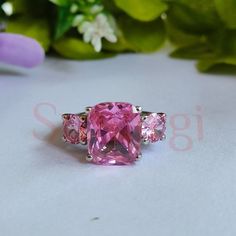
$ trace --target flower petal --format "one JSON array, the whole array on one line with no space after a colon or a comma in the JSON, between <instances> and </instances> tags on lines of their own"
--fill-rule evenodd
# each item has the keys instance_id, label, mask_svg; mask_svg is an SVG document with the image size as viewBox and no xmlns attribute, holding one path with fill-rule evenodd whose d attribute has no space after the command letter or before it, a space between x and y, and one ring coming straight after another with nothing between
<instances>
[{"instance_id":1,"label":"flower petal","mask_svg":"<svg viewBox=\"0 0 236 236\"><path fill-rule=\"evenodd\" d=\"M96 36L94 38L93 36L92 42L91 42L94 47L94 48L96 52L100 52L102 48L102 42L100 37Z\"/></svg>"},{"instance_id":2,"label":"flower petal","mask_svg":"<svg viewBox=\"0 0 236 236\"><path fill-rule=\"evenodd\" d=\"M0 62L3 62L9 64L30 68L34 67L42 63L45 57L45 54L43 49L40 45L39 43L32 39L21 35L5 33L0 33Z\"/></svg>"},{"instance_id":3,"label":"flower petal","mask_svg":"<svg viewBox=\"0 0 236 236\"><path fill-rule=\"evenodd\" d=\"M117 41L117 37L113 34L107 34L105 37L108 41L112 43L116 43Z\"/></svg>"},{"instance_id":4,"label":"flower petal","mask_svg":"<svg viewBox=\"0 0 236 236\"><path fill-rule=\"evenodd\" d=\"M100 13L101 14L98 14L96 18L96 22L100 25L103 25L107 23L107 18L104 14Z\"/></svg>"},{"instance_id":5,"label":"flower petal","mask_svg":"<svg viewBox=\"0 0 236 236\"><path fill-rule=\"evenodd\" d=\"M102 11L104 7L101 5L96 5L98 4L94 5L90 8L90 13L95 14L96 14Z\"/></svg>"},{"instance_id":6,"label":"flower petal","mask_svg":"<svg viewBox=\"0 0 236 236\"><path fill-rule=\"evenodd\" d=\"M85 32L83 38L84 42L89 43L91 41L92 37L92 32L93 31L89 30Z\"/></svg>"},{"instance_id":7,"label":"flower petal","mask_svg":"<svg viewBox=\"0 0 236 236\"><path fill-rule=\"evenodd\" d=\"M92 27L92 24L89 22L86 21L82 23L79 27L80 28L78 28L80 33L84 33L85 32Z\"/></svg>"},{"instance_id":8,"label":"flower petal","mask_svg":"<svg viewBox=\"0 0 236 236\"><path fill-rule=\"evenodd\" d=\"M80 23L84 20L84 16L82 14L78 14L74 19L72 25L74 27L78 27L76 26L80 25Z\"/></svg>"}]
</instances>

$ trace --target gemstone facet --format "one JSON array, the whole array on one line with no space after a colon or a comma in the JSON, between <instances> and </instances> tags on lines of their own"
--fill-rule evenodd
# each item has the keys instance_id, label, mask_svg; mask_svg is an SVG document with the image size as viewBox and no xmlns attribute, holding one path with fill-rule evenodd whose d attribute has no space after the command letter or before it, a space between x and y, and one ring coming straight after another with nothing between
<instances>
[{"instance_id":1,"label":"gemstone facet","mask_svg":"<svg viewBox=\"0 0 236 236\"><path fill-rule=\"evenodd\" d=\"M63 115L63 136L65 141L70 143L73 144L77 144L81 143L82 144L86 144L87 142L87 123L85 114L81 113L83 114L67 114Z\"/></svg>"},{"instance_id":2,"label":"gemstone facet","mask_svg":"<svg viewBox=\"0 0 236 236\"><path fill-rule=\"evenodd\" d=\"M99 104L93 107L89 113L87 118L88 126L87 134L88 142L88 151L89 155L93 157L92 161L96 164L113 165L125 165L134 163L140 154L141 144L141 136L142 132L141 130L142 126L141 115L134 106L128 103L110 102Z\"/></svg>"},{"instance_id":3,"label":"gemstone facet","mask_svg":"<svg viewBox=\"0 0 236 236\"><path fill-rule=\"evenodd\" d=\"M165 135L166 125L166 115L163 113L157 113L145 112L143 116L142 129L142 139L151 143L153 143L163 139Z\"/></svg>"}]
</instances>

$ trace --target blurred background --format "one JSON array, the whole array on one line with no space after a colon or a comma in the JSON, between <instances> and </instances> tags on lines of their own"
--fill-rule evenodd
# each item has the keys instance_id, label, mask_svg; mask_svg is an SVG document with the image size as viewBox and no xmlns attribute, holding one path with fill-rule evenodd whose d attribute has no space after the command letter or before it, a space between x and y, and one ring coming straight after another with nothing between
<instances>
[{"instance_id":1,"label":"blurred background","mask_svg":"<svg viewBox=\"0 0 236 236\"><path fill-rule=\"evenodd\" d=\"M223 64L230 67L236 65L236 0L230 0L136 0L20 0L1 0L0 16L1 32L14 33L31 37L39 42L47 54L52 54L71 59L79 60L98 59L116 56L117 54L129 52L152 53L167 45L171 48L171 57L197 60L197 69L204 72ZM8 47L12 54L17 55L17 48L24 47L25 43L22 41ZM39 57L39 53L36 49L30 56L32 60ZM6 59L0 54L0 60L11 62L10 58ZM36 59L35 64L41 61ZM18 64L15 59L13 63ZM10 39L9 43L14 44Z\"/></svg>"}]
</instances>

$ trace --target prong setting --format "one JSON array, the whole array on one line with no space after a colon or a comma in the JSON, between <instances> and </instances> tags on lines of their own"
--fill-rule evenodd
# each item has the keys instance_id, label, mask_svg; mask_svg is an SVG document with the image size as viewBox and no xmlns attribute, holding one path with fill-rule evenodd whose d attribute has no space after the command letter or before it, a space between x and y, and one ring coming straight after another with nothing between
<instances>
[{"instance_id":1,"label":"prong setting","mask_svg":"<svg viewBox=\"0 0 236 236\"><path fill-rule=\"evenodd\" d=\"M160 139L162 141L166 140L166 135L164 133Z\"/></svg>"},{"instance_id":2,"label":"prong setting","mask_svg":"<svg viewBox=\"0 0 236 236\"><path fill-rule=\"evenodd\" d=\"M142 153L141 153L136 157L136 161L139 161L142 157Z\"/></svg>"},{"instance_id":3,"label":"prong setting","mask_svg":"<svg viewBox=\"0 0 236 236\"><path fill-rule=\"evenodd\" d=\"M89 106L85 108L85 113L87 114L91 111L92 107L90 106Z\"/></svg>"},{"instance_id":4,"label":"prong setting","mask_svg":"<svg viewBox=\"0 0 236 236\"><path fill-rule=\"evenodd\" d=\"M84 122L86 121L86 117L82 115L81 117L80 115L80 119L83 123Z\"/></svg>"},{"instance_id":5,"label":"prong setting","mask_svg":"<svg viewBox=\"0 0 236 236\"><path fill-rule=\"evenodd\" d=\"M93 158L92 155L88 154L86 158L87 161L90 162L94 159Z\"/></svg>"},{"instance_id":6,"label":"prong setting","mask_svg":"<svg viewBox=\"0 0 236 236\"><path fill-rule=\"evenodd\" d=\"M142 113L142 107L140 106L135 106L136 109L138 113Z\"/></svg>"},{"instance_id":7,"label":"prong setting","mask_svg":"<svg viewBox=\"0 0 236 236\"><path fill-rule=\"evenodd\" d=\"M144 145L146 145L150 144L150 141L146 139L144 139L143 142Z\"/></svg>"},{"instance_id":8,"label":"prong setting","mask_svg":"<svg viewBox=\"0 0 236 236\"><path fill-rule=\"evenodd\" d=\"M69 120L70 118L71 117L67 114L62 114L62 116L61 116L63 120Z\"/></svg>"},{"instance_id":9,"label":"prong setting","mask_svg":"<svg viewBox=\"0 0 236 236\"><path fill-rule=\"evenodd\" d=\"M87 141L80 141L80 144L83 145L87 145Z\"/></svg>"},{"instance_id":10,"label":"prong setting","mask_svg":"<svg viewBox=\"0 0 236 236\"><path fill-rule=\"evenodd\" d=\"M165 140L167 136L163 133L166 131L166 114L164 113L150 112L143 110L141 106L136 106L129 103L115 102L109 102L105 103L101 103L94 106L85 107L85 110L81 113L77 113L73 114L67 113L61 115L63 122L63 135L62 140L67 143L74 144L88 145L87 155L84 157L84 161L102 165L126 165L133 163L142 159L142 154L141 152L143 145L147 145L156 142ZM128 151L124 152L120 147L120 145ZM114 136L114 126L115 126L117 134ZM110 148L113 148L115 151L111 153Z\"/></svg>"},{"instance_id":11,"label":"prong setting","mask_svg":"<svg viewBox=\"0 0 236 236\"><path fill-rule=\"evenodd\" d=\"M64 143L67 143L68 142L64 136L61 138Z\"/></svg>"},{"instance_id":12,"label":"prong setting","mask_svg":"<svg viewBox=\"0 0 236 236\"><path fill-rule=\"evenodd\" d=\"M145 121L147 118L147 116L142 116L142 121Z\"/></svg>"}]
</instances>

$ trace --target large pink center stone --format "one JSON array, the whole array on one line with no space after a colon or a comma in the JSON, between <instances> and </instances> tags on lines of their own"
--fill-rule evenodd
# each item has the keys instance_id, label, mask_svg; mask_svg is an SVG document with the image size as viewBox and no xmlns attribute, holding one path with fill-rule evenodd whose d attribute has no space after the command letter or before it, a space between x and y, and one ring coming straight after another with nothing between
<instances>
[{"instance_id":1,"label":"large pink center stone","mask_svg":"<svg viewBox=\"0 0 236 236\"><path fill-rule=\"evenodd\" d=\"M88 131L87 135L88 139L88 150L89 154L93 157L93 162L97 164L112 165L125 165L132 164L136 159L140 153L141 145L141 128L142 126L140 113L137 112L136 108L132 105L128 103L113 103L109 102L99 104L92 108L92 109L88 115Z\"/></svg>"}]
</instances>

